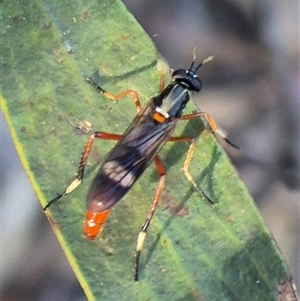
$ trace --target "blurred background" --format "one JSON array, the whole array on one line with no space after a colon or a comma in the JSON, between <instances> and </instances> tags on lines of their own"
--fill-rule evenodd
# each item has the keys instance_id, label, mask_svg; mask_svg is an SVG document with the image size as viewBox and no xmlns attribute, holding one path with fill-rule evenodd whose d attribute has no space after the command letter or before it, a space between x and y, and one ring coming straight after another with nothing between
<instances>
[{"instance_id":1,"label":"blurred background","mask_svg":"<svg viewBox=\"0 0 300 301\"><path fill-rule=\"evenodd\" d=\"M228 0L220 1L210 0L194 1L151 0L147 1L125 0L125 4L153 40L159 51L167 60L173 69L189 67L193 56L193 48L197 47L198 62L210 55L215 55L215 59L199 72L203 83L203 91L193 98L197 105L204 111L209 112L228 133L230 139L241 147L240 154L225 148L253 197L268 227L272 233L290 268L299 289L300 285L299 255L300 251L299 166L299 119L300 113L299 90L299 1L294 0L282 1ZM65 300L82 301L86 298L57 241L34 193L18 158L2 114L0 133L1 140L0 173L1 187L1 267L2 301L32 300L39 301ZM22 197L24 202L18 201Z\"/></svg>"}]
</instances>

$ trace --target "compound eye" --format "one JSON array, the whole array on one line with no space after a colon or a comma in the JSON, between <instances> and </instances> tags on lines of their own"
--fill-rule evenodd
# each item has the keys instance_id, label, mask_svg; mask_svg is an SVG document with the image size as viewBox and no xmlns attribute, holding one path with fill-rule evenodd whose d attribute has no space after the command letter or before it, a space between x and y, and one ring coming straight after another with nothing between
<instances>
[{"instance_id":1,"label":"compound eye","mask_svg":"<svg viewBox=\"0 0 300 301\"><path fill-rule=\"evenodd\" d=\"M195 92L199 92L200 91L202 87L202 83L200 79L198 77L196 78L192 78L190 82L190 84L192 87L192 88Z\"/></svg>"},{"instance_id":2,"label":"compound eye","mask_svg":"<svg viewBox=\"0 0 300 301\"><path fill-rule=\"evenodd\" d=\"M172 75L173 80L183 84L189 87L189 90L193 91L198 92L200 91L202 87L202 83L201 81L198 77L196 73L192 70L178 69L180 70L175 70Z\"/></svg>"},{"instance_id":3,"label":"compound eye","mask_svg":"<svg viewBox=\"0 0 300 301\"><path fill-rule=\"evenodd\" d=\"M184 79L187 77L187 73L185 69L178 69L180 70L175 70L172 75L172 77L174 81Z\"/></svg>"}]
</instances>

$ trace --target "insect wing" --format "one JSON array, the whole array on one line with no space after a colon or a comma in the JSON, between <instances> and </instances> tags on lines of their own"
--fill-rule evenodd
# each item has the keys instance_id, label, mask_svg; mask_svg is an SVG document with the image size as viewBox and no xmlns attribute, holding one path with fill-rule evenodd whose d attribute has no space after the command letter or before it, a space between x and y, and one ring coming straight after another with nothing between
<instances>
[{"instance_id":1,"label":"insect wing","mask_svg":"<svg viewBox=\"0 0 300 301\"><path fill-rule=\"evenodd\" d=\"M164 123L157 123L153 120L152 113L152 104L151 100L141 113L136 116L126 131L123 137L116 145L109 154L92 183L87 198L88 206L92 209L100 212L109 208L121 199L141 175L151 162L160 149L167 141L171 135L177 123L176 120Z\"/></svg>"}]
</instances>

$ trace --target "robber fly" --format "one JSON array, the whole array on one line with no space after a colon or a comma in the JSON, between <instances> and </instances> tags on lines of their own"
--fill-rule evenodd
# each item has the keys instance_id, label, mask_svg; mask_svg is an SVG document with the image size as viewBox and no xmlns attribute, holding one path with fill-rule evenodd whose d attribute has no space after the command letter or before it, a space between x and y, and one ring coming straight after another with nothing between
<instances>
[{"instance_id":1,"label":"robber fly","mask_svg":"<svg viewBox=\"0 0 300 301\"><path fill-rule=\"evenodd\" d=\"M102 164L88 191L87 198L87 209L84 230L85 234L89 240L95 239L106 220L112 207L121 200L150 164L154 161L160 177L151 207L137 239L134 276L135 281L138 281L139 273L139 259L148 228L156 209L165 184L165 178L166 172L158 153L166 142L186 142L190 144L184 165L183 170L187 178L198 191L202 192L189 173L189 167L195 147L195 140L190 137L172 137L177 124L181 120L189 120L202 117L206 119L211 131L218 135L235 148L212 118L206 112L199 112L191 114L183 115L184 109L190 98L190 93L201 91L202 83L197 74L198 69L213 58L212 56L206 58L194 69L196 54L189 69L183 69L175 70L172 74L172 82L166 88L162 79L160 86L161 93L154 97L142 108L138 94L135 90L128 90L116 95L110 94L99 86L90 78L86 79L105 96L112 101L117 101L129 94L133 97L138 113L123 135L108 133L100 131L96 131L89 137L82 155L77 176L73 182L66 188L64 192L52 200L45 206L44 210L64 196L72 192L82 181L86 162L95 138L118 141Z\"/></svg>"}]
</instances>

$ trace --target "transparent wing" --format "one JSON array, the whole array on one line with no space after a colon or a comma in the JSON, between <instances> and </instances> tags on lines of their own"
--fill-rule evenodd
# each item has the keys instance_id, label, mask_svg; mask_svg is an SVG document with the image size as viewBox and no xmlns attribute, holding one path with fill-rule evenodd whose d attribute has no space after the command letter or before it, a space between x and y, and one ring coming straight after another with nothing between
<instances>
[{"instance_id":1,"label":"transparent wing","mask_svg":"<svg viewBox=\"0 0 300 301\"><path fill-rule=\"evenodd\" d=\"M109 208L121 199L141 175L152 161L155 156L161 148L168 140L172 133L176 125L178 120L162 123L155 122L152 117L152 102L149 103L140 114L136 116L126 131L123 137L110 152L100 168L99 172L96 176L91 185L87 198L88 205L99 212Z\"/></svg>"}]
</instances>

